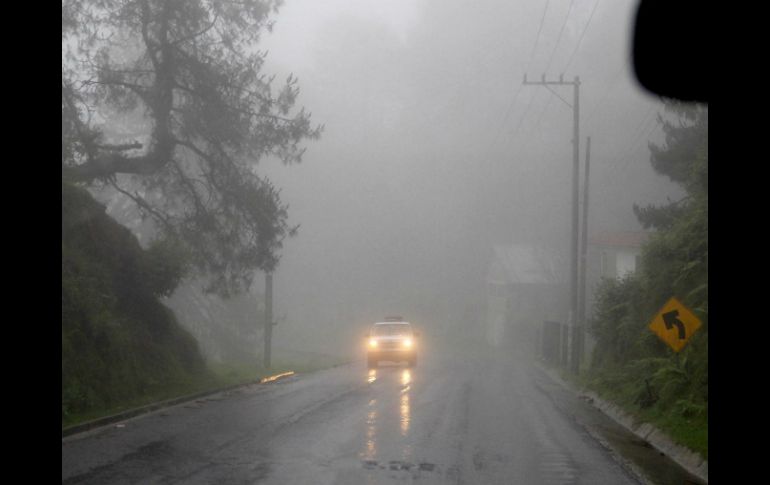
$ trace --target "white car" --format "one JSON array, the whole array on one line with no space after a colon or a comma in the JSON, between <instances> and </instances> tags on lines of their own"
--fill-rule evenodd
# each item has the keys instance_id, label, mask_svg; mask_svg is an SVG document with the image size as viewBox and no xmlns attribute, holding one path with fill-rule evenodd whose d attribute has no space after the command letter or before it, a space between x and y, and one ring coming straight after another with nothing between
<instances>
[{"instance_id":1,"label":"white car","mask_svg":"<svg viewBox=\"0 0 770 485\"><path fill-rule=\"evenodd\" d=\"M419 334L413 330L411 324L400 317L387 317L385 321L374 323L368 335L367 350L367 363L370 368L377 367L379 361L406 361L410 367L416 366L416 344L415 337Z\"/></svg>"}]
</instances>

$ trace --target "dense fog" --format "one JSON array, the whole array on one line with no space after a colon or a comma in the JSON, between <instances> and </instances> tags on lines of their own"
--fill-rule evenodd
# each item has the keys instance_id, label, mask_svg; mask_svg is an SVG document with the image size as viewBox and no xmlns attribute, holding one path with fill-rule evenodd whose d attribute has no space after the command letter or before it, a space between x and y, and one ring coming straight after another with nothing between
<instances>
[{"instance_id":1,"label":"dense fog","mask_svg":"<svg viewBox=\"0 0 770 485\"><path fill-rule=\"evenodd\" d=\"M662 7L638 0L64 0L62 9L62 483L393 483L708 483L708 106L703 74L703 12L695 5Z\"/></svg>"},{"instance_id":2,"label":"dense fog","mask_svg":"<svg viewBox=\"0 0 770 485\"><path fill-rule=\"evenodd\" d=\"M682 197L681 188L651 169L648 144L664 142L658 116L666 117L661 99L645 91L636 81L631 62L631 35L637 3L632 0L606 2L485 0L471 3L457 0L342 1L287 0L272 17L272 31L263 33L256 47L268 53L263 71L280 84L291 74L301 89L295 105L312 113L312 122L325 126L319 140L305 140L303 162L286 165L269 156L259 161L255 171L273 182L288 207L289 225L300 225L297 235L284 240L274 280L275 347L347 356L358 348L368 325L388 315L399 315L425 329L428 339L485 339L487 277L495 245L523 245L550 253L556 262L564 297L552 305L556 320L567 321L569 258L571 231L573 150L573 86L524 85L525 74L529 82L579 79L580 197L582 202L587 136L591 137L588 234L640 230L632 204L666 203ZM250 292L227 301L199 292L196 280L184 283L167 303L198 339L205 354L216 359L261 350L264 274L256 274ZM146 243L152 238L151 225L141 221L131 201L112 190L94 192L108 207L108 212L130 228ZM205 339L230 339L232 345Z\"/></svg>"},{"instance_id":3,"label":"dense fog","mask_svg":"<svg viewBox=\"0 0 770 485\"><path fill-rule=\"evenodd\" d=\"M465 327L483 326L485 276L494 244L518 243L546 247L562 255L567 275L570 234L572 157L572 86L522 85L525 73L530 81L580 78L581 187L586 135L592 137L589 232L640 230L631 206L675 199L679 193L673 183L654 173L649 163L648 141L660 143L662 136L656 117L664 112L659 98L644 91L634 79L630 58L630 36L636 2L555 2L487 0L472 3L456 0L324 2L290 0L277 13L273 32L262 39L262 48L269 50L267 68L280 79L292 73L300 78L300 101L325 128L322 139L308 144L303 163L289 167L267 159L259 166L282 190L282 197L290 206L290 221L300 225L298 236L286 241L275 279L275 313L283 318L274 335L276 345L345 353L368 323L394 313L430 328L434 335Z\"/></svg>"}]
</instances>

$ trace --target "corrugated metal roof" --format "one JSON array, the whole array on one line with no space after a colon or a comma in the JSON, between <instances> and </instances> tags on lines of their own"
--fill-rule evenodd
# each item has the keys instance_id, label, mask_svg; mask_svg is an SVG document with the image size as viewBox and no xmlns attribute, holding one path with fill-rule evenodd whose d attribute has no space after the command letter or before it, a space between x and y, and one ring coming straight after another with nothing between
<instances>
[{"instance_id":1,"label":"corrugated metal roof","mask_svg":"<svg viewBox=\"0 0 770 485\"><path fill-rule=\"evenodd\" d=\"M517 284L523 283L528 284L552 284L562 282L561 266L558 257L545 249L526 245L494 245L495 262L502 267L505 273L505 277L508 283Z\"/></svg>"}]
</instances>

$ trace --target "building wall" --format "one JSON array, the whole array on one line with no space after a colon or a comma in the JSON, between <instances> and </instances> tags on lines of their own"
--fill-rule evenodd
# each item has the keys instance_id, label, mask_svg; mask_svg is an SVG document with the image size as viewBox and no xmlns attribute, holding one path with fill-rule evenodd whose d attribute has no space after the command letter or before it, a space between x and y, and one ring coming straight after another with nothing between
<instances>
[{"instance_id":1,"label":"building wall","mask_svg":"<svg viewBox=\"0 0 770 485\"><path fill-rule=\"evenodd\" d=\"M538 344L538 330L544 320L561 321L566 321L568 301L564 285L534 284L510 284L506 285L490 283L487 286L487 294L486 339L489 344L496 347L505 347L516 346L536 349Z\"/></svg>"},{"instance_id":2,"label":"building wall","mask_svg":"<svg viewBox=\"0 0 770 485\"><path fill-rule=\"evenodd\" d=\"M497 347L501 346L503 341L503 336L506 323L506 314L508 302L508 290L505 284L497 282L492 282L487 284L487 309L485 333L487 343L492 346Z\"/></svg>"},{"instance_id":3,"label":"building wall","mask_svg":"<svg viewBox=\"0 0 770 485\"><path fill-rule=\"evenodd\" d=\"M538 266L524 264L516 268L528 282L511 282L511 278L518 279L517 274L510 275L503 261L497 258L491 261L487 272L486 295L486 326L484 331L487 342L491 345L508 349L518 347L535 351L538 347L538 332L544 320L565 322L568 314L569 298L565 284L548 283L549 279L555 278L553 273L547 271L549 265L543 265L542 273L538 273Z\"/></svg>"},{"instance_id":4,"label":"building wall","mask_svg":"<svg viewBox=\"0 0 770 485\"><path fill-rule=\"evenodd\" d=\"M616 251L616 260L615 277L622 277L629 273L633 273L636 269L637 258L641 252L637 249L628 249L624 248Z\"/></svg>"},{"instance_id":5,"label":"building wall","mask_svg":"<svg viewBox=\"0 0 770 485\"><path fill-rule=\"evenodd\" d=\"M542 327L544 321L566 322L569 310L568 288L564 285L552 284L522 284L520 285L512 285L509 309L509 323L506 336L508 343L513 346L535 350L539 348L539 331Z\"/></svg>"},{"instance_id":6,"label":"building wall","mask_svg":"<svg viewBox=\"0 0 770 485\"><path fill-rule=\"evenodd\" d=\"M630 272L635 271L640 253L640 248L619 248L604 246L591 245L588 250L587 259L586 289L587 301L587 312L588 316L592 312L594 295L596 286L602 278L616 278L621 277Z\"/></svg>"}]
</instances>

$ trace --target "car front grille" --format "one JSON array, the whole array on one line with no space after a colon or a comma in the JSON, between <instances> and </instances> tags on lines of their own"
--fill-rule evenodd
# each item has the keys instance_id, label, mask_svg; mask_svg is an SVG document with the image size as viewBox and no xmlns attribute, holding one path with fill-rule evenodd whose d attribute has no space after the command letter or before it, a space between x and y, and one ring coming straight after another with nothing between
<instances>
[{"instance_id":1,"label":"car front grille","mask_svg":"<svg viewBox=\"0 0 770 485\"><path fill-rule=\"evenodd\" d=\"M380 346L380 348L387 350L399 349L402 348L402 344L399 342L382 342Z\"/></svg>"}]
</instances>

